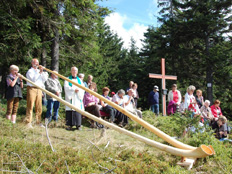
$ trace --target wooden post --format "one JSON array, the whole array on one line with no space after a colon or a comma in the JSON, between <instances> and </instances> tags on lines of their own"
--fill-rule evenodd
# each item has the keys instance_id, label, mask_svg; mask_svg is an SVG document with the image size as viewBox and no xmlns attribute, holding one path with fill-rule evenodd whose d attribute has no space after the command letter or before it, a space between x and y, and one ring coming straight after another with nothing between
<instances>
[{"instance_id":1,"label":"wooden post","mask_svg":"<svg viewBox=\"0 0 232 174\"><path fill-rule=\"evenodd\" d=\"M163 91L166 90L166 79L169 80L177 80L177 76L165 75L165 60L163 57L161 60L161 74L157 74L149 73L149 78L155 78L162 79L162 92L161 90L162 96L162 110L163 116L166 116L166 94L163 94Z\"/></svg>"}]
</instances>

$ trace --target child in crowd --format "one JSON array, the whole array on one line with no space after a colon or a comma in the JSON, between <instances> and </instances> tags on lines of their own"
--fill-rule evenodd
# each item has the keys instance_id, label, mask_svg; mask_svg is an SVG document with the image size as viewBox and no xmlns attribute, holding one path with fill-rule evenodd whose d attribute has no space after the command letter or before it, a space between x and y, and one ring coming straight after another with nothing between
<instances>
[{"instance_id":1,"label":"child in crowd","mask_svg":"<svg viewBox=\"0 0 232 174\"><path fill-rule=\"evenodd\" d=\"M179 106L179 111L182 115L183 114L185 113L185 109L184 105L185 101L185 96L182 96L182 102Z\"/></svg>"}]
</instances>

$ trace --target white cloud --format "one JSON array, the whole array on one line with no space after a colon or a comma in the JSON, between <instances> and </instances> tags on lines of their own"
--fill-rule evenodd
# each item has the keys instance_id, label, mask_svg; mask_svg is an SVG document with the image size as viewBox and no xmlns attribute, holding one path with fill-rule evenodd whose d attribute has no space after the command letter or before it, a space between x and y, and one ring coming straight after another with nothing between
<instances>
[{"instance_id":1,"label":"white cloud","mask_svg":"<svg viewBox=\"0 0 232 174\"><path fill-rule=\"evenodd\" d=\"M142 24L137 23L133 23L131 27L128 29L127 29L123 26L128 23L131 20L125 15L119 15L121 14L114 12L116 13L111 13L110 15L105 18L105 23L109 25L112 31L118 34L119 38L120 36L124 42L124 46L125 48L129 48L130 46L130 40L132 36L136 42L136 46L140 49L142 48L142 43L141 39L144 39L144 31L145 33L148 27Z\"/></svg>"}]
</instances>

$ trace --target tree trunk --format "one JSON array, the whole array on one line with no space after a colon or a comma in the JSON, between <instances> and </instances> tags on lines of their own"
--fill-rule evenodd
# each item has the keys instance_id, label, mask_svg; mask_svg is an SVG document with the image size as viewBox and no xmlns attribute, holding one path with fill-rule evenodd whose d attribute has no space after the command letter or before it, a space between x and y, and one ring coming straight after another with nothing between
<instances>
[{"instance_id":1,"label":"tree trunk","mask_svg":"<svg viewBox=\"0 0 232 174\"><path fill-rule=\"evenodd\" d=\"M55 37L53 41L52 47L52 51L51 64L51 70L54 70L59 71L59 32L57 28L55 31Z\"/></svg>"},{"instance_id":2,"label":"tree trunk","mask_svg":"<svg viewBox=\"0 0 232 174\"><path fill-rule=\"evenodd\" d=\"M41 62L42 66L46 67L46 61L47 53L46 48L43 44L41 55Z\"/></svg>"}]
</instances>

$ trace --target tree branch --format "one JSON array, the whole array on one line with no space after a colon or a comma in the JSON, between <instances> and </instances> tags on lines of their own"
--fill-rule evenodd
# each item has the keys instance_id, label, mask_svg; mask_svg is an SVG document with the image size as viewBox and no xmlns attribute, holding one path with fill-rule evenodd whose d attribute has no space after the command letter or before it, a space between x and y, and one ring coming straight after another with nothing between
<instances>
[{"instance_id":1,"label":"tree branch","mask_svg":"<svg viewBox=\"0 0 232 174\"><path fill-rule=\"evenodd\" d=\"M47 129L48 124L48 120L46 117L45 121L45 125L46 135L50 146L53 152L55 152L55 151L51 143L48 132L48 127Z\"/></svg>"}]
</instances>

